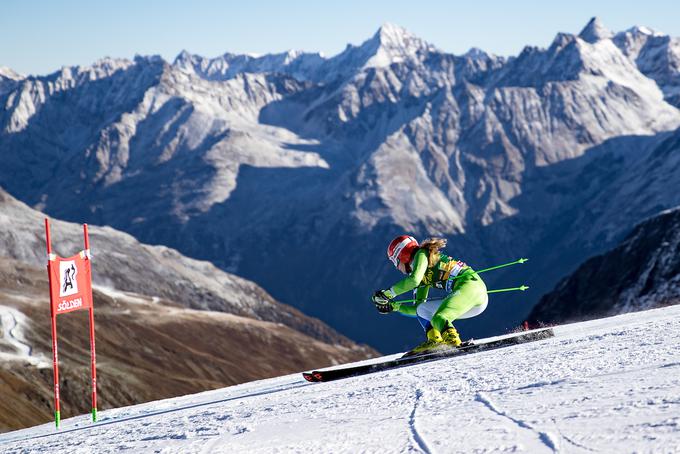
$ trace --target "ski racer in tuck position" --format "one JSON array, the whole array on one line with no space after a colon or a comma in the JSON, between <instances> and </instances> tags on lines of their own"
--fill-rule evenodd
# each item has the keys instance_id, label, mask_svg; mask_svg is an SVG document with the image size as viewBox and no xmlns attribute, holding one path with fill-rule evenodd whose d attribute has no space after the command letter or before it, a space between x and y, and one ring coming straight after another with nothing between
<instances>
[{"instance_id":1,"label":"ski racer in tuck position","mask_svg":"<svg viewBox=\"0 0 680 454\"><path fill-rule=\"evenodd\" d=\"M446 239L432 238L425 240L421 245L413 236L403 235L396 238L388 245L387 256L397 269L408 276L395 284L390 289L378 290L373 294L372 300L379 312L385 314L395 311L407 316L417 317L426 332L427 340L408 353L415 354L446 345L457 347L461 345L461 338L452 323L456 320L469 318L479 315L486 309L488 302L487 287L476 272L466 264L445 254L442 249L446 244ZM446 290L447 295L442 301L427 301L430 287ZM405 304L393 300L396 296L414 290L415 304Z\"/></svg>"}]
</instances>

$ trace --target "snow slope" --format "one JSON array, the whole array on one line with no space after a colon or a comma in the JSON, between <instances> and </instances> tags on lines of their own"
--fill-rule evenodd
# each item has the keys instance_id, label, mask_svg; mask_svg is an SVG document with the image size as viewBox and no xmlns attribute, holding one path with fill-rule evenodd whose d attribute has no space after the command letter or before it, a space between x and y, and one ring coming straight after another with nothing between
<instances>
[{"instance_id":1,"label":"snow slope","mask_svg":"<svg viewBox=\"0 0 680 454\"><path fill-rule=\"evenodd\" d=\"M111 452L115 451L181 453L246 452L564 452L680 452L680 355L677 333L680 328L680 306L676 306L557 327L553 339L424 364L330 383L307 384L299 374L254 382L213 391L103 412L99 423L92 425L85 415L65 420L58 434L51 424L0 435L0 450L6 452Z\"/></svg>"}]
</instances>

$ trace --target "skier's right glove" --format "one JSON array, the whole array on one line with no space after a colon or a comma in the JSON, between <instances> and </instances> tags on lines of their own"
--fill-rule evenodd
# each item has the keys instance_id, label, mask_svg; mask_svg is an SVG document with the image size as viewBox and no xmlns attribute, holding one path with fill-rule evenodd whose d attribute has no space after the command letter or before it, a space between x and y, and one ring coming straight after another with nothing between
<instances>
[{"instance_id":1,"label":"skier's right glove","mask_svg":"<svg viewBox=\"0 0 680 454\"><path fill-rule=\"evenodd\" d=\"M373 294L372 299L375 306L379 313L384 314L390 313L394 310L391 299L386 293L386 292L382 290L378 290Z\"/></svg>"}]
</instances>

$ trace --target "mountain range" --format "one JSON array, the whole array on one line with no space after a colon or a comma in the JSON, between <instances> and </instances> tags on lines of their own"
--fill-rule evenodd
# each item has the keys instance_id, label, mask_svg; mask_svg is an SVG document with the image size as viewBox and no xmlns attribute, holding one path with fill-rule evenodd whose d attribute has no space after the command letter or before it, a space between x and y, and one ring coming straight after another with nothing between
<instances>
[{"instance_id":1,"label":"mountain range","mask_svg":"<svg viewBox=\"0 0 680 454\"><path fill-rule=\"evenodd\" d=\"M22 76L4 68L0 73L0 143L0 186L27 204L57 218L114 227L148 243L167 246L258 283L277 299L323 320L347 336L389 352L412 345L423 336L416 323L400 317L378 317L368 300L372 290L389 287L400 277L385 259L385 247L394 235L409 232L420 238L437 234L450 240L447 252L479 268L527 256L532 260L520 269L485 275L490 288L525 283L533 287L527 294L494 297L485 314L463 325L463 335L486 335L509 329L524 319L540 296L586 259L617 244L639 221L679 204L680 167L677 163L680 134L680 40L641 26L613 34L596 17L578 34L558 33L548 48L527 47L516 57L498 57L475 48L462 56L444 52L398 26L386 24L371 38L332 57L295 51L261 57L227 54L211 59L183 52L171 63L155 56L131 60L105 58L87 67L67 67L47 76Z\"/></svg>"}]
</instances>

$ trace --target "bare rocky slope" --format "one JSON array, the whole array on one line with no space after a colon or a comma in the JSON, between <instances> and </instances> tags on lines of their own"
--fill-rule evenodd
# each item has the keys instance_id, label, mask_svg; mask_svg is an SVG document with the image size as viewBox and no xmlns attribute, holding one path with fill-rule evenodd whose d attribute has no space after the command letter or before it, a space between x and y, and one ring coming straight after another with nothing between
<instances>
[{"instance_id":1,"label":"bare rocky slope","mask_svg":"<svg viewBox=\"0 0 680 454\"><path fill-rule=\"evenodd\" d=\"M367 299L373 289L391 285L399 277L384 258L384 248L393 235L409 232L417 236L442 235L450 240L449 252L478 268L526 256L532 259L525 268L486 275L490 288L525 283L533 287L527 294L495 296L484 316L465 323L475 336L498 333L522 320L541 295L588 257L615 245L641 220L680 203L677 193L667 188L680 186L677 146L680 123L678 100L680 48L678 39L640 26L614 34L595 18L579 34L559 33L547 48L527 47L517 57L498 57L475 49L461 56L448 54L397 26L386 24L371 38L329 58L297 51L259 57L227 54L211 59L183 52L171 64L158 57L137 57L134 61L104 59L88 67L65 68L47 76L21 76L8 71L0 73L0 155L0 184L20 200L58 218L114 227L150 244L163 244L259 283L280 300L323 320L346 335L389 352L412 345L423 335L411 319L376 315Z\"/></svg>"},{"instance_id":2,"label":"bare rocky slope","mask_svg":"<svg viewBox=\"0 0 680 454\"><path fill-rule=\"evenodd\" d=\"M587 260L571 275L560 282L553 291L543 296L528 318L531 323L559 323L596 318L609 315L648 309L673 304L680 304L680 207L662 213L639 224L622 243L606 253Z\"/></svg>"}]
</instances>

